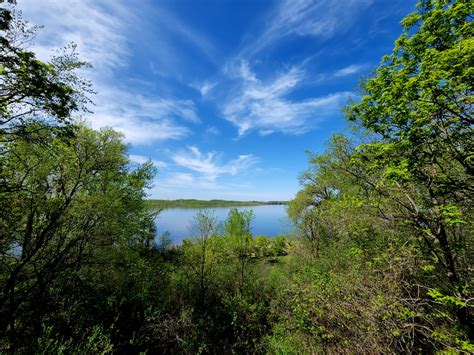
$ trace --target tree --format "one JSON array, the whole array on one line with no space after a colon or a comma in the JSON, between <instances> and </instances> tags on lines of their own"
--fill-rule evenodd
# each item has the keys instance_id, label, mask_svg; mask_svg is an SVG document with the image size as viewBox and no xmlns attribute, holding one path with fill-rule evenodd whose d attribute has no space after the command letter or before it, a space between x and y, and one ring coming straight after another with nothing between
<instances>
[{"instance_id":1,"label":"tree","mask_svg":"<svg viewBox=\"0 0 474 355\"><path fill-rule=\"evenodd\" d=\"M399 327L400 344L412 344L410 349L437 349L441 346L459 350L472 350L473 329L472 310L472 263L474 252L472 240L474 194L472 106L474 49L471 1L455 1L421 1L417 11L403 20L404 32L396 42L394 52L383 59L373 76L362 83L364 93L361 100L347 108L348 118L365 131L365 138L355 145L340 137L333 139L326 154L310 156L310 168L302 176L303 189L290 205L289 212L302 227L309 227L310 237L320 242L321 230L331 241L343 237L356 242L355 253L369 251L368 264L375 265L385 258L394 270L398 261L406 258L406 268L401 276L398 300L392 306L418 316ZM405 316L395 313L397 322ZM403 333L406 328L414 330L412 334ZM386 277L391 278L390 268Z\"/></svg>"},{"instance_id":2,"label":"tree","mask_svg":"<svg viewBox=\"0 0 474 355\"><path fill-rule=\"evenodd\" d=\"M35 140L18 139L7 144L8 152L4 159L5 169L2 177L9 185L18 187L13 191L0 193L1 216L0 221L0 313L2 320L0 327L0 336L8 333L12 344L17 343L31 331L37 332L40 324L27 317L32 311L38 321L42 311L47 312L52 302L50 295L51 289L62 275L76 272L89 263L100 250L135 244L149 234L151 217L144 204L144 188L148 186L154 172L150 163L130 171L125 145L121 141L122 136L111 130L94 131L83 126L75 126L74 138L61 136L45 129L37 129L37 124L32 124L26 133ZM42 141L41 146L34 141Z\"/></svg>"},{"instance_id":3,"label":"tree","mask_svg":"<svg viewBox=\"0 0 474 355\"><path fill-rule=\"evenodd\" d=\"M227 219L225 223L225 232L230 242L230 247L237 260L237 264L239 284L238 289L242 294L246 279L246 271L248 262L250 258L250 254L252 245L252 235L250 229L250 223L254 216L253 211L246 210L240 211L234 208L230 211Z\"/></svg>"},{"instance_id":4,"label":"tree","mask_svg":"<svg viewBox=\"0 0 474 355\"><path fill-rule=\"evenodd\" d=\"M84 110L90 101L86 95L93 92L90 82L80 77L77 73L78 69L89 66L89 64L78 59L75 45L71 44L59 52L47 63L38 60L33 52L26 50L25 47L37 34L39 27L30 27L13 8L1 7L0 12L0 142L8 141L32 131L25 128L33 121L40 122L49 128L71 122L71 114L78 111Z\"/></svg>"},{"instance_id":5,"label":"tree","mask_svg":"<svg viewBox=\"0 0 474 355\"><path fill-rule=\"evenodd\" d=\"M451 290L442 290L456 297L463 306L458 309L458 318L474 338L472 316L465 302L471 297L466 294L470 277L467 271L471 260L469 239L474 201L474 121L472 108L474 75L474 28L472 20L473 6L471 1L428 0L419 2L418 9L403 20L404 33L396 40L393 54L384 57L374 77L363 83L365 94L360 102L348 108L348 116L382 138L376 142L359 147L358 159L371 162L369 167L372 177L376 171L380 178L373 188L399 206L401 215L415 230L417 235L426 246L426 252L433 255L442 268L451 286ZM368 182L368 175L360 177Z\"/></svg>"},{"instance_id":6,"label":"tree","mask_svg":"<svg viewBox=\"0 0 474 355\"><path fill-rule=\"evenodd\" d=\"M77 120L76 113L87 112L88 94L92 92L89 82L78 76L77 70L89 65L78 59L74 45L68 46L46 63L36 59L35 54L25 49L28 42L36 35L38 28L28 26L12 8L2 7L0 11L0 336L0 352L23 352L42 351L51 352L69 350L91 352L110 351L118 344L122 349L130 341L129 328L136 330L143 323L145 310L156 302L156 279L162 275L153 263L153 249L155 234L154 215L144 203L145 191L155 173L150 162L134 168L130 163L122 135L109 129L94 131Z\"/></svg>"},{"instance_id":7,"label":"tree","mask_svg":"<svg viewBox=\"0 0 474 355\"><path fill-rule=\"evenodd\" d=\"M193 238L189 241L185 241L184 246L184 263L188 266L191 271L188 275L192 277L191 282L195 284L197 290L197 294L195 298L198 306L202 308L208 300L209 288L216 283L216 275L220 260L220 239L217 234L218 223L216 218L208 211L199 211L194 218L190 226L190 231Z\"/></svg>"}]
</instances>

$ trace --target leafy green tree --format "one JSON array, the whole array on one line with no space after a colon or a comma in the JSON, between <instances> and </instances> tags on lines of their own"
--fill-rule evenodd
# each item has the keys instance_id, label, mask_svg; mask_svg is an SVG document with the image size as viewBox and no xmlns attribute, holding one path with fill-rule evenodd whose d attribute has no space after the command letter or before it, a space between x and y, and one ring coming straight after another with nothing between
<instances>
[{"instance_id":1,"label":"leafy green tree","mask_svg":"<svg viewBox=\"0 0 474 355\"><path fill-rule=\"evenodd\" d=\"M250 224L255 215L252 210L245 210L239 211L235 208L230 211L227 219L225 223L225 234L229 239L231 251L237 260L238 289L242 294L246 279L247 266L249 262L252 245L252 235L250 229Z\"/></svg>"},{"instance_id":2,"label":"leafy green tree","mask_svg":"<svg viewBox=\"0 0 474 355\"><path fill-rule=\"evenodd\" d=\"M424 246L426 254L431 254L442 269L450 285L443 287L443 291L457 298L460 306L457 312L460 322L469 330L470 336L474 337L472 314L465 302L470 298L470 277L468 271L472 264L472 208L474 201L474 138L472 105L474 76L474 28L472 20L473 6L471 1L460 0L456 1L434 0L420 2L417 10L402 21L404 32L397 40L393 54L385 56L374 77L363 83L365 94L361 101L348 109L349 118L360 123L366 128L380 136L381 140L360 146L356 159L367 166L366 170L357 176L380 194L388 198L399 207L397 218L402 218L413 227L416 236Z\"/></svg>"},{"instance_id":3,"label":"leafy green tree","mask_svg":"<svg viewBox=\"0 0 474 355\"><path fill-rule=\"evenodd\" d=\"M352 244L351 251L357 261L362 255L371 268L384 259L394 271L399 260L406 260L404 270L398 278L400 288L391 294L392 306L400 311L393 313L395 324L401 322L394 331L401 349L436 349L442 347L460 350L471 350L469 339L473 339L472 307L469 303L472 298L472 257L473 178L472 79L473 47L472 4L467 1L422 1L418 10L403 21L404 33L396 42L393 54L385 57L374 75L363 83L365 94L360 102L348 107L348 117L368 132L363 143L356 146L343 137L334 137L326 154L310 156L310 167L301 177L303 188L289 207L290 217L297 222L310 240L323 241L325 250L334 242ZM393 277L392 271L384 270L386 279ZM411 335L402 329L414 329ZM410 321L409 314L418 316Z\"/></svg>"},{"instance_id":4,"label":"leafy green tree","mask_svg":"<svg viewBox=\"0 0 474 355\"><path fill-rule=\"evenodd\" d=\"M89 101L87 94L92 92L91 83L77 75L77 69L87 67L87 63L79 60L74 45L70 45L51 58L48 64L37 59L34 53L24 48L34 38L39 29L28 25L13 8L3 7L0 10L0 142L14 139L19 135L23 135L29 132L26 128L31 121L41 122L50 126L57 126L71 121L71 114L77 111L84 110Z\"/></svg>"},{"instance_id":5,"label":"leafy green tree","mask_svg":"<svg viewBox=\"0 0 474 355\"><path fill-rule=\"evenodd\" d=\"M80 270L82 266L90 262L98 252L104 249L117 248L121 245L133 247L149 233L150 217L145 207L143 189L147 187L154 172L150 163L130 171L125 145L121 141L122 135L110 130L97 132L83 126L75 127L74 138L58 136L48 130L37 129L35 124L28 133L34 140L18 139L7 144L8 152L4 159L5 169L2 178L18 188L14 191L0 193L0 204L2 211L0 221L0 285L2 292L0 298L0 313L3 320L0 329L2 335L8 333L11 342L15 343L33 329L40 326L28 318L31 311L40 320L42 310L47 311L52 304L51 293L61 275ZM41 146L33 141L43 141Z\"/></svg>"},{"instance_id":6,"label":"leafy green tree","mask_svg":"<svg viewBox=\"0 0 474 355\"><path fill-rule=\"evenodd\" d=\"M199 211L194 218L190 226L190 232L193 239L185 241L183 247L184 251L183 260L185 266L189 268L188 275L191 278L189 282L197 292L194 297L198 307L204 307L207 303L210 289L217 283L217 275L222 255L221 239L218 235L218 225L216 217L207 211Z\"/></svg>"},{"instance_id":7,"label":"leafy green tree","mask_svg":"<svg viewBox=\"0 0 474 355\"><path fill-rule=\"evenodd\" d=\"M153 217L144 202L146 188L154 174L151 162L135 168L131 167L121 135L111 130L95 131L78 122L74 114L87 111L88 94L92 93L90 83L77 74L78 69L89 66L78 59L74 45L68 46L46 63L37 59L34 53L26 49L40 28L28 25L12 7L0 7L0 319L0 351L32 352L38 344L45 351L109 351L113 348L123 349L136 339L129 335L140 327L146 308L155 305L160 289L156 287L156 279L163 276L162 269L155 267L153 248L156 229Z\"/></svg>"},{"instance_id":8,"label":"leafy green tree","mask_svg":"<svg viewBox=\"0 0 474 355\"><path fill-rule=\"evenodd\" d=\"M167 254L165 253L170 250L173 244L173 239L172 241L171 235L169 231L166 231L160 235L158 239L158 243L157 243L156 247L160 252L163 255Z\"/></svg>"}]
</instances>

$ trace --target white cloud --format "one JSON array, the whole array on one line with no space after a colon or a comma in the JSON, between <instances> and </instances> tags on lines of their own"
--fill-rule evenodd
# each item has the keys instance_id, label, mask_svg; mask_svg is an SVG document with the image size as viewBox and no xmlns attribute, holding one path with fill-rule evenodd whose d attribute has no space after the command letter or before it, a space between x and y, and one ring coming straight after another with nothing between
<instances>
[{"instance_id":1,"label":"white cloud","mask_svg":"<svg viewBox=\"0 0 474 355\"><path fill-rule=\"evenodd\" d=\"M23 0L19 2L19 6L28 20L37 25L46 25L34 42L37 42L32 49L37 52L41 59L46 60L51 53L51 49L65 46L71 42L76 43L82 59L89 61L100 71L120 66L126 64L128 57L127 52L127 41L124 30L135 20L133 13L128 12L125 6L126 2L118 0L103 0L99 2L91 0L70 0L66 1L48 0Z\"/></svg>"},{"instance_id":2,"label":"white cloud","mask_svg":"<svg viewBox=\"0 0 474 355\"><path fill-rule=\"evenodd\" d=\"M154 187L149 191L151 196L155 198L163 198L167 199L186 198L211 199L220 199L224 198L241 199L245 196L246 200L256 199L260 196L269 196L264 199L269 200L276 199L275 193L267 192L267 194L262 194L262 191L255 188L252 184L246 183L232 183L220 184L216 181L210 180L203 176L193 173L173 172L167 174L162 178L158 177L155 181ZM255 190L252 192L245 192L250 189ZM278 193L281 195L281 191Z\"/></svg>"},{"instance_id":3,"label":"white cloud","mask_svg":"<svg viewBox=\"0 0 474 355\"><path fill-rule=\"evenodd\" d=\"M338 77L342 77L351 75L359 73L367 66L361 65L352 64L335 72L334 76Z\"/></svg>"},{"instance_id":4,"label":"white cloud","mask_svg":"<svg viewBox=\"0 0 474 355\"><path fill-rule=\"evenodd\" d=\"M325 39L331 38L336 32L347 31L356 17L356 13L362 11L372 4L375 0L347 0L342 3L340 0L283 0L275 11L270 14L270 19L259 37L241 51L240 58L249 57L263 50L269 46L288 36L313 36Z\"/></svg>"},{"instance_id":5,"label":"white cloud","mask_svg":"<svg viewBox=\"0 0 474 355\"><path fill-rule=\"evenodd\" d=\"M172 158L176 164L184 168L191 170L200 174L209 181L213 181L218 177L225 174L234 176L246 171L258 161L256 157L250 154L244 155L240 155L235 159L229 161L223 164L219 164L219 155L215 152L209 152L204 154L195 146L190 146L187 151L172 155Z\"/></svg>"},{"instance_id":6,"label":"white cloud","mask_svg":"<svg viewBox=\"0 0 474 355\"><path fill-rule=\"evenodd\" d=\"M197 176L191 173L176 172L172 172L163 179L158 178L156 181L155 186L161 189L165 188L170 188L175 190L181 191L181 189L186 188L193 190L195 193L198 189L209 190L218 190L223 188L223 186L219 185L216 181L207 179L205 176Z\"/></svg>"},{"instance_id":7,"label":"white cloud","mask_svg":"<svg viewBox=\"0 0 474 355\"><path fill-rule=\"evenodd\" d=\"M98 94L92 98L96 105L90 109L95 113L86 117L93 128L108 126L124 134L126 141L135 144L149 144L155 141L170 139L181 139L189 134L190 130L185 126L185 122L200 123L193 101L182 100L141 93L141 87L117 80L116 74L129 64L129 36L131 29L139 23L138 12L131 8L130 2L122 0L74 0L66 1L44 0L40 2L35 0L22 0L19 5L25 17L34 23L45 26L36 39L36 43L32 48L44 61L49 58L52 48L59 48L71 42L75 43L81 59L89 61L93 64L94 68L86 71L85 75L93 81L94 87Z\"/></svg>"},{"instance_id":8,"label":"white cloud","mask_svg":"<svg viewBox=\"0 0 474 355\"><path fill-rule=\"evenodd\" d=\"M195 183L195 179L193 175L188 173L172 173L168 179L169 180L167 180L169 184L180 185L178 186L184 185L182 184L189 185Z\"/></svg>"},{"instance_id":9,"label":"white cloud","mask_svg":"<svg viewBox=\"0 0 474 355\"><path fill-rule=\"evenodd\" d=\"M243 79L247 81L256 81L256 77L254 73L250 70L250 67L248 61L242 60L241 63L240 70L240 74Z\"/></svg>"},{"instance_id":10,"label":"white cloud","mask_svg":"<svg viewBox=\"0 0 474 355\"><path fill-rule=\"evenodd\" d=\"M157 11L153 13L154 19L162 27L160 33L161 38L158 39L163 43L168 43L167 49L171 50L171 54L175 54L176 47L172 43L178 41L183 41L195 48L199 50L200 54L204 55L210 62L215 63L219 55L217 49L207 37L199 32L196 28L192 28L182 21L172 13L167 11L162 5ZM173 56L170 56L169 59L173 61ZM160 55L165 54L161 50Z\"/></svg>"},{"instance_id":11,"label":"white cloud","mask_svg":"<svg viewBox=\"0 0 474 355\"><path fill-rule=\"evenodd\" d=\"M213 126L209 126L205 129L204 134L204 136L207 137L212 136L216 136L220 135L220 131L217 127Z\"/></svg>"},{"instance_id":12,"label":"white cloud","mask_svg":"<svg viewBox=\"0 0 474 355\"><path fill-rule=\"evenodd\" d=\"M217 84L213 83L205 83L203 84L205 85L201 86L200 91L202 96L206 96L209 91Z\"/></svg>"},{"instance_id":13,"label":"white cloud","mask_svg":"<svg viewBox=\"0 0 474 355\"><path fill-rule=\"evenodd\" d=\"M200 92L201 96L206 97L210 91L218 84L215 82L210 82L206 81L201 84L197 84L189 85L193 88Z\"/></svg>"},{"instance_id":14,"label":"white cloud","mask_svg":"<svg viewBox=\"0 0 474 355\"><path fill-rule=\"evenodd\" d=\"M251 130L258 130L260 135L266 135L276 132L295 134L304 133L313 128L318 122L338 114L343 103L352 95L348 92L338 92L323 97L313 98L296 102L287 98L288 94L295 89L304 78L303 70L294 67L287 72L278 76L267 84L262 83L250 69L247 62L242 61L240 72L241 80L241 85L239 89L233 91L233 97L224 104L223 113L226 119L233 123L239 129L239 135L243 135Z\"/></svg>"},{"instance_id":15,"label":"white cloud","mask_svg":"<svg viewBox=\"0 0 474 355\"><path fill-rule=\"evenodd\" d=\"M156 160L142 155L138 155L130 154L129 157L130 161L134 163L141 164L143 164L149 161L151 161L156 168L164 168L168 166L168 164L162 161Z\"/></svg>"},{"instance_id":16,"label":"white cloud","mask_svg":"<svg viewBox=\"0 0 474 355\"><path fill-rule=\"evenodd\" d=\"M166 99L158 97L146 97L119 89L106 86L99 87L100 94L94 99L97 105L91 109L95 112L89 120L92 127L97 129L105 126L114 128L116 130L123 133L127 142L137 145L147 145L157 141L161 141L171 139L182 139L190 134L190 130L181 123L187 121L198 124L199 120L195 112L194 104L188 100L180 100Z\"/></svg>"},{"instance_id":17,"label":"white cloud","mask_svg":"<svg viewBox=\"0 0 474 355\"><path fill-rule=\"evenodd\" d=\"M123 133L125 137L125 141L137 145L143 145L150 144L155 141L174 139L180 139L188 135L189 131L183 127L175 126L172 122L163 120L156 122L148 120L136 118L132 111L131 113L120 117L108 114L95 114L94 119L90 121L93 128L97 129L104 127L110 127L119 132Z\"/></svg>"},{"instance_id":18,"label":"white cloud","mask_svg":"<svg viewBox=\"0 0 474 355\"><path fill-rule=\"evenodd\" d=\"M275 200L288 200L294 197L294 191L290 191L283 189L279 189L276 191L261 185L257 186L251 183L237 184L233 184L229 183L222 185L191 173L172 173L163 178L157 178L153 188L149 190L150 198L157 198L172 199L183 198L212 199L251 200L260 200L264 201Z\"/></svg>"}]
</instances>

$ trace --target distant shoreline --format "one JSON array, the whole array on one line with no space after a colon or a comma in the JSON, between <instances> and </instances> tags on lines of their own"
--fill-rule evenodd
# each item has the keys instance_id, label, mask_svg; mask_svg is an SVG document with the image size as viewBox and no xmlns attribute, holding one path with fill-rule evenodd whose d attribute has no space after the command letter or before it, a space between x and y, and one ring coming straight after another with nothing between
<instances>
[{"instance_id":1,"label":"distant shoreline","mask_svg":"<svg viewBox=\"0 0 474 355\"><path fill-rule=\"evenodd\" d=\"M163 200L151 199L146 201L148 207L153 208L194 208L217 207L236 207L251 206L274 205L286 205L289 201L242 201L222 200L218 199L208 200L186 199L168 200Z\"/></svg>"}]
</instances>

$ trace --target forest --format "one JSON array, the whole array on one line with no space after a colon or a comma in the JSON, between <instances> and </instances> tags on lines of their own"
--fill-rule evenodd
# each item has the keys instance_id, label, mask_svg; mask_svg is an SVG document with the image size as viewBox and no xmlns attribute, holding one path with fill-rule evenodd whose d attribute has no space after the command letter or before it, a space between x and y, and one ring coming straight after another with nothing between
<instances>
[{"instance_id":1,"label":"forest","mask_svg":"<svg viewBox=\"0 0 474 355\"><path fill-rule=\"evenodd\" d=\"M95 89L79 72L86 65L72 44L44 63L26 45L37 33L13 8L5 6L0 9L0 353L98 353L396 353L474 353L474 239L474 137L473 122L474 46L473 2L466 0L421 0L415 12L405 16L392 53L383 57L371 76L360 82L361 98L346 106L345 113L351 132L332 136L323 154L308 153L308 168L300 174L300 191L288 204L288 214L298 233L274 238L251 235L252 212L232 210L222 226L211 213L199 212L192 223L191 238L176 246L166 241L155 228L156 211L150 208L146 193L157 170L152 163L132 164L122 134L110 129L95 130L74 116L79 112L86 115Z\"/></svg>"}]
</instances>

